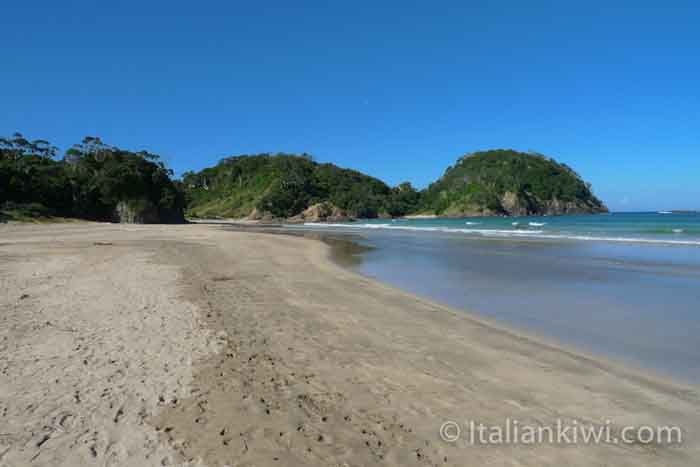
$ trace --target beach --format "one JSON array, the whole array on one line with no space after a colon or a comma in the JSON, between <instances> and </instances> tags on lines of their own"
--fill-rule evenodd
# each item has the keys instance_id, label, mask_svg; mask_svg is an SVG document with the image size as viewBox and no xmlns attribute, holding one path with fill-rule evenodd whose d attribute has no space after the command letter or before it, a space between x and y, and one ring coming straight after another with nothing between
<instances>
[{"instance_id":1,"label":"beach","mask_svg":"<svg viewBox=\"0 0 700 467\"><path fill-rule=\"evenodd\" d=\"M537 227L542 233L532 233L532 229L513 237L511 231L487 224L501 220L473 220L488 236L461 231L465 221L457 228L436 228L398 221L383 228L365 228L351 224L332 226L323 224L294 227L295 231L317 233L325 237L349 238L366 249L351 268L357 272L433 301L495 320L503 324L592 354L693 384L700 384L700 316L697 312L697 285L700 278L700 248L696 245L680 245L673 234L654 239L659 243L551 238L560 231L573 229L573 222L587 223L580 229L590 229L592 221L567 218L548 218L547 226ZM605 237L628 238L641 235L635 232L615 233L606 225ZM598 216L598 224L619 223L616 218L629 219L630 215ZM626 229L638 229L639 221ZM689 241L697 241L696 237L687 235ZM647 225L658 226L655 219ZM684 226L689 232L695 227Z\"/></svg>"},{"instance_id":2,"label":"beach","mask_svg":"<svg viewBox=\"0 0 700 467\"><path fill-rule=\"evenodd\" d=\"M695 466L700 458L700 394L696 388L590 356L410 294L345 269L331 260L331 247L314 239L229 229L222 225L145 226L80 223L0 226L0 308L0 466L154 465L319 466L427 465L590 466ZM553 426L562 420L587 425L603 425L609 420L616 434L626 426L682 427L683 443L469 443L465 433L470 421L499 427L515 419L522 425ZM459 439L444 441L439 432L446 421L461 426Z\"/></svg>"}]
</instances>

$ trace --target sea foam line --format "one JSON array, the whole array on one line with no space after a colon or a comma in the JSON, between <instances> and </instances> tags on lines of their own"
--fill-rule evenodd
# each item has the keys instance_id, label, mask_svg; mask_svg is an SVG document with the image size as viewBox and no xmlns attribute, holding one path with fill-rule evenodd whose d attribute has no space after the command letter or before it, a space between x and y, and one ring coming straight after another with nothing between
<instances>
[{"instance_id":1,"label":"sea foam line","mask_svg":"<svg viewBox=\"0 0 700 467\"><path fill-rule=\"evenodd\" d=\"M398 226L390 224L359 224L307 223L302 224L308 227L335 227L339 228L372 229L402 230L409 231L438 232L451 233L455 232L459 233L491 235L496 234L505 235L540 234L544 232L540 230L507 230L485 229L459 229L444 227L425 227L403 226Z\"/></svg>"},{"instance_id":2,"label":"sea foam line","mask_svg":"<svg viewBox=\"0 0 700 467\"><path fill-rule=\"evenodd\" d=\"M672 240L626 237L614 237L579 235L569 235L545 233L541 230L527 230L471 229L440 227L426 227L402 226L383 223L379 224L366 224L318 223L304 223L303 227L316 228L335 228L360 230L365 229L379 229L424 232L459 233L470 235L478 235L487 237L506 238L524 238L560 240L596 241L622 243L634 243L664 245L700 246L700 241L690 240Z\"/></svg>"}]
</instances>

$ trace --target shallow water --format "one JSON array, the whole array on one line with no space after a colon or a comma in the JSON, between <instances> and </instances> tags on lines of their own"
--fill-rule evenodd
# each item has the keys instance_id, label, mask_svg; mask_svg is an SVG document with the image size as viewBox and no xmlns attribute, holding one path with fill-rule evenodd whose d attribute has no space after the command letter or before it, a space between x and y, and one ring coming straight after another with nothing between
<instances>
[{"instance_id":1,"label":"shallow water","mask_svg":"<svg viewBox=\"0 0 700 467\"><path fill-rule=\"evenodd\" d=\"M634 366L648 368L686 382L700 384L700 246L682 244L568 240L556 238L480 237L452 231L361 228L353 227L351 232L361 235L361 243L375 247L361 253L361 261L351 266L363 274L454 307L471 311L585 351L623 361ZM301 229L321 229L329 233L346 233L349 229L342 227L307 227Z\"/></svg>"}]
</instances>

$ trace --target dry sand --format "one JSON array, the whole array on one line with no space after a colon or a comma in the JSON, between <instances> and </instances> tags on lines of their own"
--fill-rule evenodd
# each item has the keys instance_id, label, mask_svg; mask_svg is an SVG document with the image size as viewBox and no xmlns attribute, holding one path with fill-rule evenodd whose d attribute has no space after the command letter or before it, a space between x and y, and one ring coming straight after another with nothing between
<instances>
[{"instance_id":1,"label":"dry sand","mask_svg":"<svg viewBox=\"0 0 700 467\"><path fill-rule=\"evenodd\" d=\"M700 399L697 388L676 385L530 338L363 278L330 262L326 244L302 238L225 230L219 226L128 226L93 224L0 226L0 466L161 465L302 466L444 465L475 466L700 466ZM624 425L678 425L684 429L683 445L468 445L465 440L446 444L437 434L444 420L502 425L508 417L524 424L553 425L559 418L591 424L612 420L617 430Z\"/></svg>"}]
</instances>

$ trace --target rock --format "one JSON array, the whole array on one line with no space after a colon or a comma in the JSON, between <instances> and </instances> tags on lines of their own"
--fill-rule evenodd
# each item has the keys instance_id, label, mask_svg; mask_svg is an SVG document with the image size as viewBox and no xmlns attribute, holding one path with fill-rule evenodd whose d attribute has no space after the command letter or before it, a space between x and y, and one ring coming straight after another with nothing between
<instances>
[{"instance_id":1,"label":"rock","mask_svg":"<svg viewBox=\"0 0 700 467\"><path fill-rule=\"evenodd\" d=\"M505 214L511 216L524 216L544 214L544 210L539 205L538 201L529 193L525 192L526 193L517 194L513 192L506 191L500 200L502 208L501 214Z\"/></svg>"},{"instance_id":2,"label":"rock","mask_svg":"<svg viewBox=\"0 0 700 467\"><path fill-rule=\"evenodd\" d=\"M538 214L553 215L578 214L585 214L604 213L609 212L606 206L598 206L579 201L575 202L562 202L555 197L554 199L542 203L540 211Z\"/></svg>"},{"instance_id":3,"label":"rock","mask_svg":"<svg viewBox=\"0 0 700 467\"><path fill-rule=\"evenodd\" d=\"M160 222L160 217L157 208L150 201L143 199L139 199L135 200L124 200L119 202L115 208L114 217L114 221L121 223L139 224L158 223Z\"/></svg>"},{"instance_id":4,"label":"rock","mask_svg":"<svg viewBox=\"0 0 700 467\"><path fill-rule=\"evenodd\" d=\"M503 208L509 215L520 216L525 216L529 214L527 208L518 196L518 195L512 192L505 192L500 201Z\"/></svg>"},{"instance_id":5,"label":"rock","mask_svg":"<svg viewBox=\"0 0 700 467\"><path fill-rule=\"evenodd\" d=\"M301 213L297 215L286 219L284 223L293 224L301 224L305 222L307 222L306 221L302 213Z\"/></svg>"},{"instance_id":6,"label":"rock","mask_svg":"<svg viewBox=\"0 0 700 467\"><path fill-rule=\"evenodd\" d=\"M294 221L313 222L345 222L353 219L344 211L331 203L325 202L323 203L318 203L310 206L299 215L292 218Z\"/></svg>"},{"instance_id":7,"label":"rock","mask_svg":"<svg viewBox=\"0 0 700 467\"><path fill-rule=\"evenodd\" d=\"M253 209L250 213L247 218L250 220L260 220L262 219L262 215L258 209L257 208L253 208Z\"/></svg>"},{"instance_id":8,"label":"rock","mask_svg":"<svg viewBox=\"0 0 700 467\"><path fill-rule=\"evenodd\" d=\"M284 219L275 218L271 213L260 211L255 207L247 217L250 220L255 220L264 222L269 221L278 221L290 224L308 223L317 222L345 222L355 220L343 210L328 202L324 202L314 204L308 207L302 212L294 216Z\"/></svg>"},{"instance_id":9,"label":"rock","mask_svg":"<svg viewBox=\"0 0 700 467\"><path fill-rule=\"evenodd\" d=\"M488 207L470 204L451 206L438 217L451 218L489 216L539 216L543 215L552 216L575 214L593 214L607 211L606 207L580 200L563 202L555 197L550 200L541 200L528 192L515 193L511 191L507 191L497 200L500 205L498 209L489 209Z\"/></svg>"},{"instance_id":10,"label":"rock","mask_svg":"<svg viewBox=\"0 0 700 467\"><path fill-rule=\"evenodd\" d=\"M434 217L445 218L458 218L469 217L492 216L502 215L502 213L496 212L484 207L474 206L464 206L456 209L454 208L450 208L440 215Z\"/></svg>"},{"instance_id":11,"label":"rock","mask_svg":"<svg viewBox=\"0 0 700 467\"><path fill-rule=\"evenodd\" d=\"M275 220L275 218L270 212L261 211L256 208L255 207L247 217L249 220L253 220L265 222L270 222Z\"/></svg>"}]
</instances>

